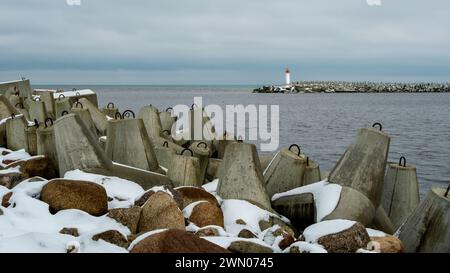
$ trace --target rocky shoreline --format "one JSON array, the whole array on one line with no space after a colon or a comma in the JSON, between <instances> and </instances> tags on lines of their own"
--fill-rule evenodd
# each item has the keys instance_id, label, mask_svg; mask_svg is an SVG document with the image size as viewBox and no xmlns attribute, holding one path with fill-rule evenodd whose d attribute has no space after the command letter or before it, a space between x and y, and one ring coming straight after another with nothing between
<instances>
[{"instance_id":1,"label":"rocky shoreline","mask_svg":"<svg viewBox=\"0 0 450 273\"><path fill-rule=\"evenodd\" d=\"M279 86L264 86L254 89L252 93L437 93L450 92L450 83L387 83L365 82L348 82L318 81L309 82L305 81L306 82L297 82L289 85Z\"/></svg>"},{"instance_id":2,"label":"rocky shoreline","mask_svg":"<svg viewBox=\"0 0 450 273\"><path fill-rule=\"evenodd\" d=\"M98 107L95 91L87 90L58 91L54 90L31 90L27 80L0 85L0 252L40 252L85 253L99 252L142 253L365 253L450 252L450 189L433 188L424 200L420 200L415 166L408 164L403 156L397 164L387 162L391 137L384 132L381 123L376 123L370 128L362 128L330 173L321 171L319 163L303 153L299 144L281 148L274 154L258 154L255 146L229 135L213 141L193 141L177 140L167 133L175 122L168 109L162 112L152 105L143 106L137 115L128 109L120 113L117 104L110 103L104 107ZM214 135L214 126L202 108L191 107L190 115L201 114L204 128Z\"/></svg>"}]
</instances>

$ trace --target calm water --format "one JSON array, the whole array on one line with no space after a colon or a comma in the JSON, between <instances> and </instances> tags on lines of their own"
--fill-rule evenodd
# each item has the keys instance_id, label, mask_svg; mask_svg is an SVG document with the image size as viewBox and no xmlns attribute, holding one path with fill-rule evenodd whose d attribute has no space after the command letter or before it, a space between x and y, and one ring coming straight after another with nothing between
<instances>
[{"instance_id":1,"label":"calm water","mask_svg":"<svg viewBox=\"0 0 450 273\"><path fill-rule=\"evenodd\" d=\"M195 96L201 96L204 104L216 104L220 105L233 104L278 104L280 108L280 146L287 146L294 143L299 144L304 152L319 163L322 170L330 170L354 138L359 128L371 125L375 122L382 122L383 130L391 136L391 143L389 160L397 162L402 155L407 158L408 163L416 165L422 194L426 193L430 187L436 185L446 187L450 182L450 93L421 94L251 94L252 87L196 87L168 86L164 87L148 86L87 86L97 92L100 106L104 106L109 102L114 102L121 110L130 109L137 112L141 106L151 104L162 110L177 104L191 105ZM65 89L70 90L73 85Z\"/></svg>"}]
</instances>

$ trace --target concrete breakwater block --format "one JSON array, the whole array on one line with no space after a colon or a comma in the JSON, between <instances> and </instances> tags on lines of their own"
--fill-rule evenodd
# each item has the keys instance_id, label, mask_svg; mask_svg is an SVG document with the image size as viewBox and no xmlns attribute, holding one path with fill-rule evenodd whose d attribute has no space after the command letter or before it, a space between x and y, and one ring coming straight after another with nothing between
<instances>
[{"instance_id":1,"label":"concrete breakwater block","mask_svg":"<svg viewBox=\"0 0 450 273\"><path fill-rule=\"evenodd\" d=\"M388 168L385 179L382 200L382 205L388 216L391 220L395 229L399 228L406 220L420 202L419 187L415 166L406 164L406 160L403 156L400 160L399 164L388 164Z\"/></svg>"},{"instance_id":2,"label":"concrete breakwater block","mask_svg":"<svg viewBox=\"0 0 450 273\"><path fill-rule=\"evenodd\" d=\"M114 118L115 116L119 111L118 107L116 107L114 103L111 102L107 104L107 106L101 109L101 112L107 116L111 118Z\"/></svg>"},{"instance_id":3,"label":"concrete breakwater block","mask_svg":"<svg viewBox=\"0 0 450 273\"><path fill-rule=\"evenodd\" d=\"M91 115L88 109L83 107L85 106L80 102L78 101L73 104L73 106L70 112L75 114L79 116L86 126L92 133L97 139L99 136L98 132Z\"/></svg>"},{"instance_id":4,"label":"concrete breakwater block","mask_svg":"<svg viewBox=\"0 0 450 273\"><path fill-rule=\"evenodd\" d=\"M54 118L55 116L54 100L53 95L54 92L42 90L38 91L35 90L33 93L35 94L33 95L39 96L39 100L43 102L45 107L46 114L46 118L49 117Z\"/></svg>"},{"instance_id":5,"label":"concrete breakwater block","mask_svg":"<svg viewBox=\"0 0 450 273\"><path fill-rule=\"evenodd\" d=\"M47 118L47 111L45 105L45 103L39 98L34 99L36 100L28 100L29 110L30 119L33 120L37 119L39 123L44 123L46 118Z\"/></svg>"},{"instance_id":6,"label":"concrete breakwater block","mask_svg":"<svg viewBox=\"0 0 450 273\"><path fill-rule=\"evenodd\" d=\"M111 160L115 162L149 171L159 171L159 164L154 151L152 143L144 126L142 119L115 119L108 122L107 134L106 153Z\"/></svg>"},{"instance_id":7,"label":"concrete breakwater block","mask_svg":"<svg viewBox=\"0 0 450 273\"><path fill-rule=\"evenodd\" d=\"M399 239L405 244L405 252L444 253L450 252L450 200L449 187L447 190L443 188L432 188L425 199L421 203L400 229Z\"/></svg>"},{"instance_id":8,"label":"concrete breakwater block","mask_svg":"<svg viewBox=\"0 0 450 273\"><path fill-rule=\"evenodd\" d=\"M298 145L292 145L287 149L283 149L278 153L276 155L270 163L266 170L263 172L266 189L269 196L273 196L274 194L288 191L292 189L300 187L304 185L304 179L306 163L306 156L302 155Z\"/></svg>"},{"instance_id":9,"label":"concrete breakwater block","mask_svg":"<svg viewBox=\"0 0 450 273\"><path fill-rule=\"evenodd\" d=\"M145 106L141 108L139 112L138 117L142 119L144 124L147 131L148 136L151 138L160 137L161 135L162 128L161 123L159 116L159 112L157 108L151 105L147 106Z\"/></svg>"},{"instance_id":10,"label":"concrete breakwater block","mask_svg":"<svg viewBox=\"0 0 450 273\"><path fill-rule=\"evenodd\" d=\"M28 148L28 141L26 131L28 127L28 122L24 116L18 116L12 115L11 118L6 121L6 138L7 148L11 150L15 151Z\"/></svg>"},{"instance_id":11,"label":"concrete breakwater block","mask_svg":"<svg viewBox=\"0 0 450 273\"><path fill-rule=\"evenodd\" d=\"M4 95L0 95L0 120L3 120L7 118L11 117L12 114L17 115L19 114L17 110ZM5 146L6 142L6 124L1 122L0 127L0 144L1 146Z\"/></svg>"},{"instance_id":12,"label":"concrete breakwater block","mask_svg":"<svg viewBox=\"0 0 450 273\"><path fill-rule=\"evenodd\" d=\"M72 107L70 102L69 98L66 98L63 94L59 94L58 98L54 100L55 115L56 119L61 118L59 117L63 116L63 113L68 113L70 112Z\"/></svg>"},{"instance_id":13,"label":"concrete breakwater block","mask_svg":"<svg viewBox=\"0 0 450 273\"><path fill-rule=\"evenodd\" d=\"M13 93L18 92L20 97L23 98L30 97L31 95L31 89L30 80L28 79L23 79L21 80L4 82L0 83L0 95L4 95L9 92L13 91Z\"/></svg>"},{"instance_id":14,"label":"concrete breakwater block","mask_svg":"<svg viewBox=\"0 0 450 273\"><path fill-rule=\"evenodd\" d=\"M225 155L226 147L231 144L237 142L236 137L225 131L220 139L217 139L213 141L213 145L215 146L216 156L219 159L223 159L224 155ZM268 163L273 157L271 154L270 159L267 159Z\"/></svg>"},{"instance_id":15,"label":"concrete breakwater block","mask_svg":"<svg viewBox=\"0 0 450 273\"><path fill-rule=\"evenodd\" d=\"M303 230L307 227L315 223L316 217L316 210L314 202L314 197L312 193L305 193L303 194L295 195L283 197L273 201L272 206L274 210L282 215L286 216L291 222L294 227L299 230Z\"/></svg>"},{"instance_id":16,"label":"concrete breakwater block","mask_svg":"<svg viewBox=\"0 0 450 273\"><path fill-rule=\"evenodd\" d=\"M380 130L373 128L364 128L359 130L355 140L347 149L336 165L329 175L328 181L352 188L360 192L370 200L376 208L380 205L384 178L390 141L390 137Z\"/></svg>"},{"instance_id":17,"label":"concrete breakwater block","mask_svg":"<svg viewBox=\"0 0 450 273\"><path fill-rule=\"evenodd\" d=\"M203 185L204 181L205 182L207 170L209 162L209 159L212 153L212 151L209 145L205 142L200 142L196 141L191 144L189 148L193 153L195 158L196 156L199 160L200 168L199 170L200 174L200 179Z\"/></svg>"},{"instance_id":18,"label":"concrete breakwater block","mask_svg":"<svg viewBox=\"0 0 450 273\"><path fill-rule=\"evenodd\" d=\"M246 200L259 205L267 210L271 211L271 204L264 183L264 178L262 174L259 159L256 150L256 146L252 144L242 143L233 143L227 146L224 158L219 170L219 181L217 190L217 194L224 199L237 199Z\"/></svg>"},{"instance_id":19,"label":"concrete breakwater block","mask_svg":"<svg viewBox=\"0 0 450 273\"><path fill-rule=\"evenodd\" d=\"M155 154L160 165L161 166L167 169L169 168L174 157L177 154L175 149L170 147L169 146L169 142L165 141L162 146L157 145L153 145Z\"/></svg>"},{"instance_id":20,"label":"concrete breakwater block","mask_svg":"<svg viewBox=\"0 0 450 273\"><path fill-rule=\"evenodd\" d=\"M106 115L99 110L92 102L85 98L82 98L78 100L83 106L85 108L89 111L92 120L96 128L100 135L104 136L105 135L107 130L108 122Z\"/></svg>"},{"instance_id":21,"label":"concrete breakwater block","mask_svg":"<svg viewBox=\"0 0 450 273\"><path fill-rule=\"evenodd\" d=\"M176 117L173 117L172 114L172 108L167 108L166 110L159 113L160 123L161 121L161 127L162 131L167 131L171 132L173 126L176 121Z\"/></svg>"},{"instance_id":22,"label":"concrete breakwater block","mask_svg":"<svg viewBox=\"0 0 450 273\"><path fill-rule=\"evenodd\" d=\"M58 159L55 141L55 137L53 125L53 121L50 117L45 121L44 125L39 127L36 132L37 136L37 155L44 155L48 157L54 167L58 170Z\"/></svg>"},{"instance_id":23,"label":"concrete breakwater block","mask_svg":"<svg viewBox=\"0 0 450 273\"><path fill-rule=\"evenodd\" d=\"M306 164L304 173L304 177L303 181L304 185L309 185L318 182L322 180L320 168L319 164L315 161L311 160L308 156L306 159Z\"/></svg>"},{"instance_id":24,"label":"concrete breakwater block","mask_svg":"<svg viewBox=\"0 0 450 273\"><path fill-rule=\"evenodd\" d=\"M202 178L200 171L200 160L196 157L194 157L194 153L190 149L186 149L179 155L175 155L172 161L167 173L167 177L172 181L176 187L185 186L192 186L201 187L203 183Z\"/></svg>"}]
</instances>

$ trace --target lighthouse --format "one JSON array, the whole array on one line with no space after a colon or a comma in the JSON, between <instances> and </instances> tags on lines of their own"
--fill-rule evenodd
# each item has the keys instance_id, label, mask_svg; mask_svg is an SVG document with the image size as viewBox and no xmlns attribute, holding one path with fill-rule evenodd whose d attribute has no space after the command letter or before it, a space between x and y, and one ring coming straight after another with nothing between
<instances>
[{"instance_id":1,"label":"lighthouse","mask_svg":"<svg viewBox=\"0 0 450 273\"><path fill-rule=\"evenodd\" d=\"M288 67L287 69L286 67L285 74L286 85L290 85L291 83L290 71Z\"/></svg>"}]
</instances>

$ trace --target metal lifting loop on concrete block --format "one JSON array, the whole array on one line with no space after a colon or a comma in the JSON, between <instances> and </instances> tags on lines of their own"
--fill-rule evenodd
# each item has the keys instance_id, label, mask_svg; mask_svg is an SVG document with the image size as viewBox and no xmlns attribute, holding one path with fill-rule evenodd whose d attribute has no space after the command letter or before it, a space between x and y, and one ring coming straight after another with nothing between
<instances>
[{"instance_id":1,"label":"metal lifting loop on concrete block","mask_svg":"<svg viewBox=\"0 0 450 273\"><path fill-rule=\"evenodd\" d=\"M78 91L74 94L77 96L81 96L81 95Z\"/></svg>"},{"instance_id":2,"label":"metal lifting loop on concrete block","mask_svg":"<svg viewBox=\"0 0 450 273\"><path fill-rule=\"evenodd\" d=\"M61 116L63 116L69 114L69 112L65 110L66 111L61 112Z\"/></svg>"},{"instance_id":3,"label":"metal lifting loop on concrete block","mask_svg":"<svg viewBox=\"0 0 450 273\"><path fill-rule=\"evenodd\" d=\"M164 111L168 112L172 112L173 110L173 108L171 107L169 107Z\"/></svg>"},{"instance_id":4,"label":"metal lifting loop on concrete block","mask_svg":"<svg viewBox=\"0 0 450 273\"><path fill-rule=\"evenodd\" d=\"M61 99L62 97L64 100L65 96L64 94L60 94L58 98L59 102Z\"/></svg>"},{"instance_id":5,"label":"metal lifting loop on concrete block","mask_svg":"<svg viewBox=\"0 0 450 273\"><path fill-rule=\"evenodd\" d=\"M47 118L44 123L45 127L46 128L50 127L48 125L49 120L51 124L50 126L53 126L53 119L51 118Z\"/></svg>"},{"instance_id":6,"label":"metal lifting loop on concrete block","mask_svg":"<svg viewBox=\"0 0 450 273\"><path fill-rule=\"evenodd\" d=\"M309 166L309 157L307 157L306 160L306 166Z\"/></svg>"},{"instance_id":7,"label":"metal lifting loop on concrete block","mask_svg":"<svg viewBox=\"0 0 450 273\"><path fill-rule=\"evenodd\" d=\"M450 183L444 195L446 197L448 197L448 195L450 191Z\"/></svg>"},{"instance_id":8,"label":"metal lifting loop on concrete block","mask_svg":"<svg viewBox=\"0 0 450 273\"><path fill-rule=\"evenodd\" d=\"M194 103L191 105L191 110L194 110L194 105L197 109L198 107L198 105Z\"/></svg>"},{"instance_id":9,"label":"metal lifting loop on concrete block","mask_svg":"<svg viewBox=\"0 0 450 273\"><path fill-rule=\"evenodd\" d=\"M83 104L81 102L77 101L76 100L75 107L76 108L78 108L78 105L80 105L80 108L83 109Z\"/></svg>"},{"instance_id":10,"label":"metal lifting loop on concrete block","mask_svg":"<svg viewBox=\"0 0 450 273\"><path fill-rule=\"evenodd\" d=\"M204 145L204 149L207 149L208 147L207 143L205 142L199 142L197 145L197 147L200 147L200 145Z\"/></svg>"},{"instance_id":11,"label":"metal lifting loop on concrete block","mask_svg":"<svg viewBox=\"0 0 450 273\"><path fill-rule=\"evenodd\" d=\"M399 166L407 167L406 166L406 158L402 156L399 161Z\"/></svg>"},{"instance_id":12,"label":"metal lifting loop on concrete block","mask_svg":"<svg viewBox=\"0 0 450 273\"><path fill-rule=\"evenodd\" d=\"M40 97L36 97L35 96L34 101L38 102L36 101L41 101L41 98Z\"/></svg>"},{"instance_id":13,"label":"metal lifting loop on concrete block","mask_svg":"<svg viewBox=\"0 0 450 273\"><path fill-rule=\"evenodd\" d=\"M20 106L19 110L20 109L24 109L24 105L23 104L19 102L19 104L18 102L15 106L17 109L17 106Z\"/></svg>"},{"instance_id":14,"label":"metal lifting loop on concrete block","mask_svg":"<svg viewBox=\"0 0 450 273\"><path fill-rule=\"evenodd\" d=\"M74 92L78 90L76 88L72 88L73 93Z\"/></svg>"},{"instance_id":15,"label":"metal lifting loop on concrete block","mask_svg":"<svg viewBox=\"0 0 450 273\"><path fill-rule=\"evenodd\" d=\"M34 119L34 126L37 128L39 128L39 123L37 119Z\"/></svg>"},{"instance_id":16,"label":"metal lifting loop on concrete block","mask_svg":"<svg viewBox=\"0 0 450 273\"><path fill-rule=\"evenodd\" d=\"M299 145L295 144L293 144L289 147L289 151L293 152L292 151L291 149L294 147L296 147L298 151L298 154L296 155L300 156L301 152L301 147L300 149Z\"/></svg>"},{"instance_id":17,"label":"metal lifting loop on concrete block","mask_svg":"<svg viewBox=\"0 0 450 273\"><path fill-rule=\"evenodd\" d=\"M243 139L242 136L239 136L237 140L238 143L243 143Z\"/></svg>"},{"instance_id":18,"label":"metal lifting loop on concrete block","mask_svg":"<svg viewBox=\"0 0 450 273\"><path fill-rule=\"evenodd\" d=\"M123 118L120 112L116 112L115 116L113 117L117 120L118 119L123 119Z\"/></svg>"},{"instance_id":19,"label":"metal lifting loop on concrete block","mask_svg":"<svg viewBox=\"0 0 450 273\"><path fill-rule=\"evenodd\" d=\"M375 123L371 126L374 128L378 126L380 131L382 131L383 126L382 125L382 124L378 122L376 123Z\"/></svg>"},{"instance_id":20,"label":"metal lifting loop on concrete block","mask_svg":"<svg viewBox=\"0 0 450 273\"><path fill-rule=\"evenodd\" d=\"M113 102L111 102L107 104L107 109L114 109L115 106Z\"/></svg>"},{"instance_id":21,"label":"metal lifting loop on concrete block","mask_svg":"<svg viewBox=\"0 0 450 273\"><path fill-rule=\"evenodd\" d=\"M164 141L163 146L164 147L168 148L169 146L169 145L168 141Z\"/></svg>"},{"instance_id":22,"label":"metal lifting loop on concrete block","mask_svg":"<svg viewBox=\"0 0 450 273\"><path fill-rule=\"evenodd\" d=\"M133 111L129 110L125 110L122 114L122 119L129 118L132 116L134 120L135 116L135 113Z\"/></svg>"},{"instance_id":23,"label":"metal lifting loop on concrete block","mask_svg":"<svg viewBox=\"0 0 450 273\"><path fill-rule=\"evenodd\" d=\"M11 119L15 119L15 114L13 113L11 113Z\"/></svg>"},{"instance_id":24,"label":"metal lifting loop on concrete block","mask_svg":"<svg viewBox=\"0 0 450 273\"><path fill-rule=\"evenodd\" d=\"M189 151L191 153L191 157L195 156L194 155L193 151L191 149L187 148L186 148L179 154L184 155L185 150L186 151Z\"/></svg>"}]
</instances>

